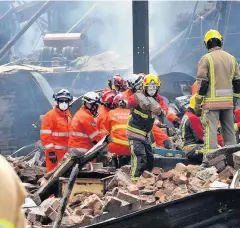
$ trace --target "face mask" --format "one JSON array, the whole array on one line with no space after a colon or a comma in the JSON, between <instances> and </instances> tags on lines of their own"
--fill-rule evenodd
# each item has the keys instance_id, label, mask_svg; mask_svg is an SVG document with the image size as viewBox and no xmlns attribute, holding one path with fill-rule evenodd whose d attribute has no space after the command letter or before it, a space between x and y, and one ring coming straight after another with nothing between
<instances>
[{"instance_id":1,"label":"face mask","mask_svg":"<svg viewBox=\"0 0 240 228\"><path fill-rule=\"evenodd\" d=\"M155 95L157 91L157 87L155 86L150 86L147 88L147 92L149 96L154 96Z\"/></svg>"},{"instance_id":2,"label":"face mask","mask_svg":"<svg viewBox=\"0 0 240 228\"><path fill-rule=\"evenodd\" d=\"M58 106L60 110L65 111L68 109L69 105L67 102L62 102L64 103L59 103Z\"/></svg>"}]
</instances>

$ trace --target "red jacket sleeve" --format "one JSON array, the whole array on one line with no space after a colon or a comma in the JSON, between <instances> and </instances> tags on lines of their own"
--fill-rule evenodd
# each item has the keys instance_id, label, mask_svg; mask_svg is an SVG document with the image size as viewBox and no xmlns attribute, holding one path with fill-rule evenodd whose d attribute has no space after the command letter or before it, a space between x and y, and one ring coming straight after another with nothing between
<instances>
[{"instance_id":1,"label":"red jacket sleeve","mask_svg":"<svg viewBox=\"0 0 240 228\"><path fill-rule=\"evenodd\" d=\"M199 117L195 116L191 116L193 117L189 118L191 128L198 138L199 139L203 141L203 137L204 133L202 125Z\"/></svg>"},{"instance_id":2,"label":"red jacket sleeve","mask_svg":"<svg viewBox=\"0 0 240 228\"><path fill-rule=\"evenodd\" d=\"M157 99L162 109L165 111L165 112L167 116L168 110L168 104L165 102L164 97L163 97L158 94L157 97Z\"/></svg>"},{"instance_id":3,"label":"red jacket sleeve","mask_svg":"<svg viewBox=\"0 0 240 228\"><path fill-rule=\"evenodd\" d=\"M130 109L138 106L138 102L137 99L136 99L134 94L127 99L128 104L128 108Z\"/></svg>"}]
</instances>

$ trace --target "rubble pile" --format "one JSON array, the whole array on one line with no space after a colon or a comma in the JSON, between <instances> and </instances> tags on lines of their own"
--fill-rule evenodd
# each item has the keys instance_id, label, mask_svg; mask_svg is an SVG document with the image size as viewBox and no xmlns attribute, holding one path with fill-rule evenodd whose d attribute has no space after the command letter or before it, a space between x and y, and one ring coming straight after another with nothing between
<instances>
[{"instance_id":1,"label":"rubble pile","mask_svg":"<svg viewBox=\"0 0 240 228\"><path fill-rule=\"evenodd\" d=\"M42 182L45 172L46 174L46 168L42 167L43 163L44 163L44 159L40 159L40 152L32 151L34 152L32 152L26 156L25 156L14 158L10 156L6 158L7 160L12 166L20 178L24 185L28 193L33 193L44 183Z\"/></svg>"},{"instance_id":2,"label":"rubble pile","mask_svg":"<svg viewBox=\"0 0 240 228\"><path fill-rule=\"evenodd\" d=\"M227 187L231 181L230 178L234 173L234 169L230 167L225 167L218 175L218 169L213 166L205 169L203 166L191 165L186 166L182 163L178 163L175 168L166 172L163 169L155 167L151 172L145 171L141 177L135 182L130 181L130 166L124 166L116 172L112 179L108 184L107 188L107 192L103 195L86 192L76 193L69 202L62 221L62 227L67 227L75 224L79 224L79 227L99 222L126 214L138 210L188 196L195 193L224 186ZM40 206L24 210L27 218L28 227L52 227L53 223L56 219L57 214L60 203L60 198L49 198L42 202ZM218 165L219 161L214 163Z\"/></svg>"}]
</instances>

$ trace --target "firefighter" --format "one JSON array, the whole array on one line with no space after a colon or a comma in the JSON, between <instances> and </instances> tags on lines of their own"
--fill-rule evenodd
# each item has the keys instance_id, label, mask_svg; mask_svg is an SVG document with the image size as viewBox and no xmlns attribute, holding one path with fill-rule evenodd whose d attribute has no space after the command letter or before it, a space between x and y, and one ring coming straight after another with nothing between
<instances>
[{"instance_id":1,"label":"firefighter","mask_svg":"<svg viewBox=\"0 0 240 228\"><path fill-rule=\"evenodd\" d=\"M124 97L128 98L129 97L131 96L138 91L142 89L142 86L143 80L145 76L145 74L141 73L139 74L133 74L127 81L128 88L127 90L123 92Z\"/></svg>"},{"instance_id":2,"label":"firefighter","mask_svg":"<svg viewBox=\"0 0 240 228\"><path fill-rule=\"evenodd\" d=\"M114 108L113 104L113 100L116 94L115 93L113 90L109 90L104 92L101 98L101 103L103 104L99 106L98 111L99 114L96 119L97 128L101 133L103 137L104 135L105 137L106 133L104 129L104 126L105 120L107 117L109 111Z\"/></svg>"},{"instance_id":3,"label":"firefighter","mask_svg":"<svg viewBox=\"0 0 240 228\"><path fill-rule=\"evenodd\" d=\"M159 78L155 74L150 74L145 76L143 83L143 90L140 92L146 97L151 97L155 99L161 106L153 112L145 110L144 108L141 108L142 104L140 104L136 97L139 93L134 94L126 100L119 101L119 106L126 108L126 107L131 109L131 114L128 123L127 128L127 132L131 154L131 180L137 180L145 170L152 170L154 160L152 148L152 142L150 138L152 129L155 119L157 115L161 117L165 115L167 110L167 106L163 98L158 93L161 83Z\"/></svg>"},{"instance_id":4,"label":"firefighter","mask_svg":"<svg viewBox=\"0 0 240 228\"><path fill-rule=\"evenodd\" d=\"M84 154L102 139L100 132L97 130L96 125L94 118L97 117L98 113L99 100L100 98L98 94L94 92L89 92L84 95L82 99L84 103L74 116L71 123L70 128L69 147L71 152L71 149L76 149L83 154Z\"/></svg>"},{"instance_id":5,"label":"firefighter","mask_svg":"<svg viewBox=\"0 0 240 228\"><path fill-rule=\"evenodd\" d=\"M72 117L69 110L69 105L73 98L68 90L62 89L55 94L53 96L57 104L54 108L45 114L42 120L40 135L41 142L45 148L46 167L48 172L55 168L58 164L63 158L65 154L68 150L69 130L70 125Z\"/></svg>"},{"instance_id":6,"label":"firefighter","mask_svg":"<svg viewBox=\"0 0 240 228\"><path fill-rule=\"evenodd\" d=\"M191 97L189 105L187 110L184 115L182 119L182 122L180 128L181 133L183 141L184 144L183 149L186 154L188 158L193 159L199 162L201 162L203 157L203 155L201 152L197 153L197 151L203 147L203 137L204 133L200 118L195 114L194 109L196 102L196 95L195 95Z\"/></svg>"},{"instance_id":7,"label":"firefighter","mask_svg":"<svg viewBox=\"0 0 240 228\"><path fill-rule=\"evenodd\" d=\"M116 94L121 93L119 92L123 92L127 90L127 83L125 79L123 78L118 74L116 74L115 76L114 74L113 81L113 85L110 85L113 90L115 90Z\"/></svg>"},{"instance_id":8,"label":"firefighter","mask_svg":"<svg viewBox=\"0 0 240 228\"><path fill-rule=\"evenodd\" d=\"M121 158L126 156L129 158L126 160L130 160L130 153L128 139L126 131L127 127L128 119L129 119L130 111L129 109L124 109L118 106L118 101L123 100L123 96L120 92L120 94L116 95L113 101L113 104L116 108L108 112L107 119L106 117L105 124L105 128L106 132L110 133L111 135L112 142L108 145L109 152L118 156L119 164L120 162L119 166L121 166L125 164L121 164Z\"/></svg>"},{"instance_id":9,"label":"firefighter","mask_svg":"<svg viewBox=\"0 0 240 228\"><path fill-rule=\"evenodd\" d=\"M238 65L235 57L226 52L222 48L223 42L221 34L215 30L210 30L205 34L204 41L205 45L209 52L201 58L198 67L197 77L198 89L196 99L195 114L201 116L201 104L203 100L203 109L202 116L204 131L204 147L202 151L206 153L218 148L217 141L217 136L218 122L220 121L225 146L226 145L231 145L236 144L236 140L233 126L234 124L233 112L234 106L240 94L240 79L238 71Z\"/></svg>"},{"instance_id":10,"label":"firefighter","mask_svg":"<svg viewBox=\"0 0 240 228\"><path fill-rule=\"evenodd\" d=\"M21 209L21 207L24 202L25 198L27 195L26 191L21 181L15 172L13 168L9 163L4 157L0 155L0 177L1 181L0 202L0 227L5 228L22 228L26 227L25 222L25 217L23 212Z\"/></svg>"}]
</instances>

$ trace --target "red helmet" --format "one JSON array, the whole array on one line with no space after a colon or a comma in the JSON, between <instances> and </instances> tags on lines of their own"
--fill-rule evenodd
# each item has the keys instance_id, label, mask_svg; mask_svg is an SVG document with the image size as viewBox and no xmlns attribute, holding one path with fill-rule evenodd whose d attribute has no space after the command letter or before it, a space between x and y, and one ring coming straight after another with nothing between
<instances>
[{"instance_id":1,"label":"red helmet","mask_svg":"<svg viewBox=\"0 0 240 228\"><path fill-rule=\"evenodd\" d=\"M114 74L113 81L114 86L119 86L121 88L127 85L126 79L125 81L119 74L116 74L115 76Z\"/></svg>"},{"instance_id":2,"label":"red helmet","mask_svg":"<svg viewBox=\"0 0 240 228\"><path fill-rule=\"evenodd\" d=\"M121 93L120 93L114 97L113 102L113 104L116 108L118 106L118 102L121 100L124 100L125 96Z\"/></svg>"},{"instance_id":3,"label":"red helmet","mask_svg":"<svg viewBox=\"0 0 240 228\"><path fill-rule=\"evenodd\" d=\"M113 90L107 90L109 91L105 91L102 96L101 99L102 102L106 107L111 108L112 108L113 100L116 94L115 93Z\"/></svg>"},{"instance_id":4,"label":"red helmet","mask_svg":"<svg viewBox=\"0 0 240 228\"><path fill-rule=\"evenodd\" d=\"M239 107L235 109L234 112L236 122L239 123L240 121L240 107Z\"/></svg>"}]
</instances>

